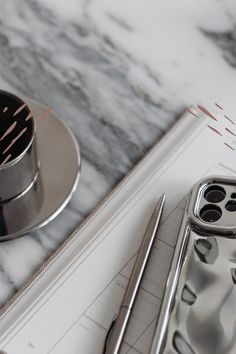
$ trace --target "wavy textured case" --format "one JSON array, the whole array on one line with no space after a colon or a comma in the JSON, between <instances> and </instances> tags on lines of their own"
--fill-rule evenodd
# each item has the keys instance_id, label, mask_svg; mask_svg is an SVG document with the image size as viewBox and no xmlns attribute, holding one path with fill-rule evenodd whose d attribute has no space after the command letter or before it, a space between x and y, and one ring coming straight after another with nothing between
<instances>
[{"instance_id":1,"label":"wavy textured case","mask_svg":"<svg viewBox=\"0 0 236 354\"><path fill-rule=\"evenodd\" d=\"M170 270L151 352L153 354L236 354L236 244L236 179L215 176L202 180L194 186L190 194L179 233L178 239Z\"/></svg>"}]
</instances>

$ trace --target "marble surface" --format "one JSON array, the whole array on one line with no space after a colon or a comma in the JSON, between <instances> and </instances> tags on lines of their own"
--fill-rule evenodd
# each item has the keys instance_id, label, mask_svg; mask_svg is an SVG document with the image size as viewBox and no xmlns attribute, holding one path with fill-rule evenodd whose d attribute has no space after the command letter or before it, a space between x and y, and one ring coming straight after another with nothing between
<instances>
[{"instance_id":1,"label":"marble surface","mask_svg":"<svg viewBox=\"0 0 236 354\"><path fill-rule=\"evenodd\" d=\"M64 119L74 132L80 144L83 161L80 184L69 205L55 220L41 230L25 237L0 244L0 304L4 303L76 227L149 149L170 127L187 105L199 103L211 106L216 102L222 105L227 113L235 116L236 69L236 4L234 0L179 0L175 2L168 0L68 0L8 0L0 3L0 87L20 95L27 95L49 106Z\"/></svg>"}]
</instances>

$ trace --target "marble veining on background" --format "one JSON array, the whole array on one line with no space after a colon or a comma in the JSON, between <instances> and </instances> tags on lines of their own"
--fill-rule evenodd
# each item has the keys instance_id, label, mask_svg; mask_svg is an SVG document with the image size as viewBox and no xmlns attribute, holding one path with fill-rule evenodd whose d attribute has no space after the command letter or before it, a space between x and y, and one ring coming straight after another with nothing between
<instances>
[{"instance_id":1,"label":"marble veining on background","mask_svg":"<svg viewBox=\"0 0 236 354\"><path fill-rule=\"evenodd\" d=\"M34 271L80 223L162 135L168 130L186 106L195 103L202 103L210 107L217 101L230 113L235 113L236 71L236 3L232 0L181 0L174 2L167 0L79 0L59 1L51 0L10 0L0 3L0 88L33 98L52 108L71 128L80 144L83 162L80 184L69 205L55 220L41 230L25 237L0 244L0 303L4 303Z\"/></svg>"}]
</instances>

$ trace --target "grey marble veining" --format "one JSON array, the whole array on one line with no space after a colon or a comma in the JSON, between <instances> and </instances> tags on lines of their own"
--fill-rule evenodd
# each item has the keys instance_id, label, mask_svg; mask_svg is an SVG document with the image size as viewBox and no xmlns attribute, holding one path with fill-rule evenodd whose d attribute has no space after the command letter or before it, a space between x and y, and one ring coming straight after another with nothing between
<instances>
[{"instance_id":1,"label":"grey marble veining","mask_svg":"<svg viewBox=\"0 0 236 354\"><path fill-rule=\"evenodd\" d=\"M178 2L183 14L179 16L180 11L173 7L176 18L163 17L172 15L167 10L172 6L168 0L167 9L161 0L155 2L140 0L136 6L131 0L126 3L110 2L104 0L69 2L63 1L59 4L51 0L10 0L0 4L0 78L1 88L9 90L17 94L31 97L52 108L72 129L80 145L83 162L80 184L69 205L54 221L40 231L16 240L0 244L0 302L4 303L22 284L32 273L80 223L102 199L168 129L187 105L199 100L205 99L211 103L221 98L229 109L233 96L222 96L223 89L217 89L214 80L210 81L204 73L205 67L216 73L222 82L227 82L229 93L236 85L232 78L235 73L227 58L228 52L234 59L234 36L230 41L224 31L233 31L234 26L233 19L227 16L228 11L234 7L233 3L222 1L220 11L216 0L208 0L204 3L208 13L212 10L216 12L217 20L224 23L218 30L206 21L200 4L198 9L191 0L188 4L183 0ZM184 54L185 43L193 45ZM152 17L155 12L157 18Z\"/></svg>"},{"instance_id":2,"label":"grey marble veining","mask_svg":"<svg viewBox=\"0 0 236 354\"><path fill-rule=\"evenodd\" d=\"M203 33L213 41L222 51L222 53L224 58L228 63L228 64L234 68L236 67L236 22L234 26L231 30L217 32L205 31L203 29Z\"/></svg>"}]
</instances>

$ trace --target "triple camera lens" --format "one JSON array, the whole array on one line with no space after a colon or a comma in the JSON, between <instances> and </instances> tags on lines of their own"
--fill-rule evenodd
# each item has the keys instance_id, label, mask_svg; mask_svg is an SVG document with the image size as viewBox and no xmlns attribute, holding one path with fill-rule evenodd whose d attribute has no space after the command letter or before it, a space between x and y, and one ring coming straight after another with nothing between
<instances>
[{"instance_id":1,"label":"triple camera lens","mask_svg":"<svg viewBox=\"0 0 236 354\"><path fill-rule=\"evenodd\" d=\"M202 220L209 223L218 221L221 217L222 215L222 211L220 207L211 203L218 203L224 200L226 195L225 189L218 185L215 185L208 187L204 193L204 197L206 201L207 201L212 204L207 204L201 208L200 212L200 216Z\"/></svg>"}]
</instances>

